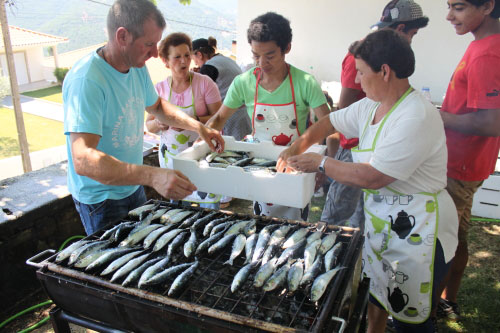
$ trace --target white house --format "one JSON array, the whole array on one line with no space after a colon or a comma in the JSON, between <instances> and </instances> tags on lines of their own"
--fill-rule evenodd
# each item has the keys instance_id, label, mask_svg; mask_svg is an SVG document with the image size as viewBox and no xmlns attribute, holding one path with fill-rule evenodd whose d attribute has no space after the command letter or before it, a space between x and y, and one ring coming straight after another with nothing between
<instances>
[{"instance_id":1,"label":"white house","mask_svg":"<svg viewBox=\"0 0 500 333\"><path fill-rule=\"evenodd\" d=\"M57 44L68 41L67 38L47 34L34 31L13 26L9 26L10 35L14 56L14 60L18 83L20 85L22 85L50 79L44 70L44 62L43 47L53 47L54 55L54 65L58 68ZM8 76L8 70L3 39L0 42L0 64L1 62L0 73L3 76Z\"/></svg>"},{"instance_id":2,"label":"white house","mask_svg":"<svg viewBox=\"0 0 500 333\"><path fill-rule=\"evenodd\" d=\"M268 11L277 12L290 20L293 32L292 49L286 60L298 67L313 74L319 81L340 81L341 64L350 44L370 33L370 27L380 19L384 7L390 0L359 0L355 1L335 0L316 0L312 1L296 0L239 0L238 5L237 33L238 61L251 61L251 51L245 34L252 19ZM415 89L419 90L424 86L430 87L433 102L441 103L452 74L472 38L470 34L466 36L458 36L450 23L446 20L447 10L447 0L415 0L422 8L424 13L430 20L429 25L419 31L413 39L412 47L416 58L416 69L410 80Z\"/></svg>"}]
</instances>

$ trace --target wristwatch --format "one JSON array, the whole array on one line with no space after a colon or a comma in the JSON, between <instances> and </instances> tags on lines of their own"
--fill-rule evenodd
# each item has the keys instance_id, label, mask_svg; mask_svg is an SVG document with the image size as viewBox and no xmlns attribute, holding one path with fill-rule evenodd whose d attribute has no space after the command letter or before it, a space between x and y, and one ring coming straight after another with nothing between
<instances>
[{"instance_id":1,"label":"wristwatch","mask_svg":"<svg viewBox=\"0 0 500 333\"><path fill-rule=\"evenodd\" d=\"M318 170L323 173L325 173L325 163L328 157L329 156L324 156L318 167Z\"/></svg>"}]
</instances>

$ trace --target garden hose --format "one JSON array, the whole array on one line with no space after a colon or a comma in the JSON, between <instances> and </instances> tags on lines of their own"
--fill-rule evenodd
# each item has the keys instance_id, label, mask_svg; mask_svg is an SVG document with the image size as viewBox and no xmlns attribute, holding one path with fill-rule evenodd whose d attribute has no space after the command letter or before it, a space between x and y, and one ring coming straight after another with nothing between
<instances>
[{"instance_id":1,"label":"garden hose","mask_svg":"<svg viewBox=\"0 0 500 333\"><path fill-rule=\"evenodd\" d=\"M2 328L10 322L22 315L29 312L46 305L53 304L53 300L49 300L36 305L35 305L16 314L7 319L0 324L0 329ZM18 332L19 333L26 333L31 331L41 326L47 322L50 318L50 316L47 316L35 324L25 329ZM75 239L81 239L86 236L76 235L65 240L60 247L58 251L60 251L71 241Z\"/></svg>"},{"instance_id":2,"label":"garden hose","mask_svg":"<svg viewBox=\"0 0 500 333\"><path fill-rule=\"evenodd\" d=\"M500 223L500 219L484 218L477 217L473 217L472 216L471 221L488 222L491 222Z\"/></svg>"}]
</instances>

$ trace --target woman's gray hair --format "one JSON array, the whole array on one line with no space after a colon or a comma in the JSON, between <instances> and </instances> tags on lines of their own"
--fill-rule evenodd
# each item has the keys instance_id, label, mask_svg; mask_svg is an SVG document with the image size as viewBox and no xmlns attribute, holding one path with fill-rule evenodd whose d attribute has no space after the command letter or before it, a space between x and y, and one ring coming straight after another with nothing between
<instances>
[{"instance_id":1,"label":"woman's gray hair","mask_svg":"<svg viewBox=\"0 0 500 333\"><path fill-rule=\"evenodd\" d=\"M143 26L148 19L152 19L157 25L161 29L165 28L166 24L164 17L157 7L150 0L116 0L108 12L107 21L108 39L113 39L118 28L123 27L132 34L134 40L144 35Z\"/></svg>"}]
</instances>

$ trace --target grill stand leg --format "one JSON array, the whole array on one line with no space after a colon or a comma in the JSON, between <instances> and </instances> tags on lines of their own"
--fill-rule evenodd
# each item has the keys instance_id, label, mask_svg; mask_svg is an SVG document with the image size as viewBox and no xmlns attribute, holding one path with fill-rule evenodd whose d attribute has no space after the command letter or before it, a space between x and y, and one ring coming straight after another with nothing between
<instances>
[{"instance_id":1,"label":"grill stand leg","mask_svg":"<svg viewBox=\"0 0 500 333\"><path fill-rule=\"evenodd\" d=\"M50 316L51 323L55 332L56 333L71 333L71 330L69 324L66 320L62 319L61 316L62 311L60 308L56 307L49 312Z\"/></svg>"}]
</instances>

